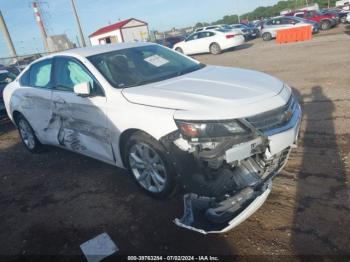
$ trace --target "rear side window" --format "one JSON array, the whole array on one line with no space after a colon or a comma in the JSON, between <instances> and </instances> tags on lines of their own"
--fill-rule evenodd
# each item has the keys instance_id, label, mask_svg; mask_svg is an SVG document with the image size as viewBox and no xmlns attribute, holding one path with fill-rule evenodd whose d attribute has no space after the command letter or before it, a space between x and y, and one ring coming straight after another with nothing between
<instances>
[{"instance_id":1,"label":"rear side window","mask_svg":"<svg viewBox=\"0 0 350 262\"><path fill-rule=\"evenodd\" d=\"M212 32L201 32L200 34L199 32L199 37L197 38L203 38L210 37L216 35Z\"/></svg>"},{"instance_id":2,"label":"rear side window","mask_svg":"<svg viewBox=\"0 0 350 262\"><path fill-rule=\"evenodd\" d=\"M52 59L48 59L34 64L31 66L29 75L29 85L33 87L45 88L49 88L51 87L50 82L51 84L51 75L52 63Z\"/></svg>"}]
</instances>

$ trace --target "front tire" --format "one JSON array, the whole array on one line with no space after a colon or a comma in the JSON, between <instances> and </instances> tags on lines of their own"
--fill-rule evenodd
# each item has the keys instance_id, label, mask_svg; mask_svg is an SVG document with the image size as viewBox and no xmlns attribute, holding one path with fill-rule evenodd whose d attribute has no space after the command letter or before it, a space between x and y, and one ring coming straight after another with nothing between
<instances>
[{"instance_id":1,"label":"front tire","mask_svg":"<svg viewBox=\"0 0 350 262\"><path fill-rule=\"evenodd\" d=\"M330 29L331 25L330 21L322 21L321 24L321 28L322 30L326 30Z\"/></svg>"},{"instance_id":2,"label":"front tire","mask_svg":"<svg viewBox=\"0 0 350 262\"><path fill-rule=\"evenodd\" d=\"M270 41L272 39L272 35L269 33L264 33L262 36L263 40L266 41Z\"/></svg>"},{"instance_id":3,"label":"front tire","mask_svg":"<svg viewBox=\"0 0 350 262\"><path fill-rule=\"evenodd\" d=\"M42 151L43 151L43 146L39 141L37 138L33 129L27 120L21 115L19 115L16 120L16 122L18 129L22 142L27 150L32 153L38 153Z\"/></svg>"},{"instance_id":4,"label":"front tire","mask_svg":"<svg viewBox=\"0 0 350 262\"><path fill-rule=\"evenodd\" d=\"M138 185L149 195L158 199L164 199L170 196L175 191L176 183L176 174L166 155L165 150L160 143L145 133L137 132L132 134L126 144L124 152L124 160L127 166L133 175Z\"/></svg>"}]
</instances>

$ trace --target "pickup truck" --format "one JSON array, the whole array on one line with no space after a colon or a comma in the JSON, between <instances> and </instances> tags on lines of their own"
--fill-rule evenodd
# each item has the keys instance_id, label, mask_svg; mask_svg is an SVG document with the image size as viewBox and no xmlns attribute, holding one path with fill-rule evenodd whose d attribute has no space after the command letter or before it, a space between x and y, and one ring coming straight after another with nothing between
<instances>
[{"instance_id":1,"label":"pickup truck","mask_svg":"<svg viewBox=\"0 0 350 262\"><path fill-rule=\"evenodd\" d=\"M320 24L320 29L323 30L327 30L337 25L337 17L336 15L328 14L323 14L317 11L311 10L313 11L300 10L302 11L297 11L286 14L284 15L287 16L294 16L309 20L316 22Z\"/></svg>"}]
</instances>

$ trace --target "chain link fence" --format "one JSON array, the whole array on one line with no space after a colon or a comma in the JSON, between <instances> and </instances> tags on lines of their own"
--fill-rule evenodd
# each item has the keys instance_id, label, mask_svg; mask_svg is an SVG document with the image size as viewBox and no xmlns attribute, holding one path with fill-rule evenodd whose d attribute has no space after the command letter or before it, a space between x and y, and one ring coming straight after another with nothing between
<instances>
[{"instance_id":1,"label":"chain link fence","mask_svg":"<svg viewBox=\"0 0 350 262\"><path fill-rule=\"evenodd\" d=\"M45 53L37 53L19 56L13 57L0 57L0 68L2 67L15 66L19 68L22 68L29 64L37 59L55 52L47 52Z\"/></svg>"}]
</instances>

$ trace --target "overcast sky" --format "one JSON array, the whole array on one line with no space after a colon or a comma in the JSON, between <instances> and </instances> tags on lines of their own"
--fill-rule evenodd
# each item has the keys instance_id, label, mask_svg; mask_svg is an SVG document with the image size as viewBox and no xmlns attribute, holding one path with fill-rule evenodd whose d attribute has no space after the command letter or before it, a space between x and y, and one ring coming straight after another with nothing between
<instances>
[{"instance_id":1,"label":"overcast sky","mask_svg":"<svg viewBox=\"0 0 350 262\"><path fill-rule=\"evenodd\" d=\"M261 5L266 6L275 4L278 0L112 0L76 0L78 12L80 16L83 29L86 38L90 34L99 28L118 21L132 17L148 22L150 30L168 30L174 27L192 26L197 22L209 22L217 20L228 14L239 13L244 13L252 10ZM5 19L17 52L19 55L43 51L43 44L40 36L40 32L35 20L30 0L0 0L0 9ZM72 41L76 42L77 31L70 0L41 0L43 9L45 10L45 18L47 25L47 30L49 35L66 33ZM9 53L2 34L0 34L0 57L7 57Z\"/></svg>"}]
</instances>

